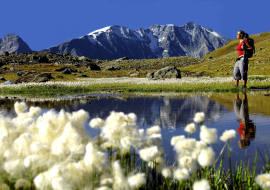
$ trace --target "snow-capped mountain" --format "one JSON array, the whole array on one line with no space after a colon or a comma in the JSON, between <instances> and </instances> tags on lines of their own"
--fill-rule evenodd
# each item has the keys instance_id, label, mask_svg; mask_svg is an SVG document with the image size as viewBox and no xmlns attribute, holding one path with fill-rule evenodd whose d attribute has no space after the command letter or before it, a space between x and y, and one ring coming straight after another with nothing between
<instances>
[{"instance_id":1,"label":"snow-capped mountain","mask_svg":"<svg viewBox=\"0 0 270 190\"><path fill-rule=\"evenodd\" d=\"M106 27L102 29L94 31L84 36L66 41L58 45L45 50L46 51L50 51L58 53L64 53L68 52L73 55L89 57L95 59L116 59L122 57L128 57L134 59L138 59L157 58L179 56L201 57L208 53L225 45L230 39L226 38L210 28L197 25L193 22L187 22L184 26L168 25L154 25L146 29L140 28L136 30L132 30L126 27L117 25Z\"/></svg>"},{"instance_id":2,"label":"snow-capped mountain","mask_svg":"<svg viewBox=\"0 0 270 190\"><path fill-rule=\"evenodd\" d=\"M12 34L7 34L9 35L5 35L3 39L0 39L0 56L3 52L7 52L12 53L14 52L17 53L32 52L32 51L29 47L18 35Z\"/></svg>"}]
</instances>

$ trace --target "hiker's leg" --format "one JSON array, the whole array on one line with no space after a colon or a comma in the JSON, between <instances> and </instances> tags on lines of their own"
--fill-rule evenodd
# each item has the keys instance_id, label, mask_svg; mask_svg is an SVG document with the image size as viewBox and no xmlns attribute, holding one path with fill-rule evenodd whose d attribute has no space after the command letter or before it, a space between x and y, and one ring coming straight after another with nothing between
<instances>
[{"instance_id":1,"label":"hiker's leg","mask_svg":"<svg viewBox=\"0 0 270 190\"><path fill-rule=\"evenodd\" d=\"M246 86L247 82L247 80L243 80L243 86Z\"/></svg>"},{"instance_id":2,"label":"hiker's leg","mask_svg":"<svg viewBox=\"0 0 270 190\"><path fill-rule=\"evenodd\" d=\"M239 80L235 80L235 86L238 86Z\"/></svg>"},{"instance_id":3,"label":"hiker's leg","mask_svg":"<svg viewBox=\"0 0 270 190\"><path fill-rule=\"evenodd\" d=\"M241 58L239 62L239 67L242 79L243 79L243 86L246 86L247 82L247 78L248 66L248 58Z\"/></svg>"},{"instance_id":4,"label":"hiker's leg","mask_svg":"<svg viewBox=\"0 0 270 190\"><path fill-rule=\"evenodd\" d=\"M239 60L237 60L235 64L233 73L233 77L235 80L235 86L238 86L239 80L241 79L241 75L239 67Z\"/></svg>"}]
</instances>

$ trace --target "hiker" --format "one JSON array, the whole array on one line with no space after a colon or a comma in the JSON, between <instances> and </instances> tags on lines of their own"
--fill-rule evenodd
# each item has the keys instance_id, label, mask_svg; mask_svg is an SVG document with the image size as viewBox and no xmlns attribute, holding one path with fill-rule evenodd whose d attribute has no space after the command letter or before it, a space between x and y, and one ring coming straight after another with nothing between
<instances>
[{"instance_id":1,"label":"hiker","mask_svg":"<svg viewBox=\"0 0 270 190\"><path fill-rule=\"evenodd\" d=\"M248 103L247 96L244 92L242 100L240 99L238 94L235 95L235 100L233 101L234 109L236 115L239 122L239 128L237 128L238 134L239 134L241 138L242 139L238 141L239 147L242 149L248 147L246 146L250 146L250 141L254 139L255 137L256 127L253 122L253 121L249 119Z\"/></svg>"},{"instance_id":2,"label":"hiker","mask_svg":"<svg viewBox=\"0 0 270 190\"><path fill-rule=\"evenodd\" d=\"M249 44L248 40L245 40L245 38L249 38L249 35L243 31L241 30L240 29L237 33L237 39L241 40L240 41L236 48L236 49L238 52L238 57L235 64L233 73L233 77L235 80L235 87L238 87L239 80L242 78L243 80L243 84L242 88L244 89L246 88L247 80L248 62L248 56L244 56L244 51L248 49L253 49L253 45ZM243 42L244 40L244 44Z\"/></svg>"}]
</instances>

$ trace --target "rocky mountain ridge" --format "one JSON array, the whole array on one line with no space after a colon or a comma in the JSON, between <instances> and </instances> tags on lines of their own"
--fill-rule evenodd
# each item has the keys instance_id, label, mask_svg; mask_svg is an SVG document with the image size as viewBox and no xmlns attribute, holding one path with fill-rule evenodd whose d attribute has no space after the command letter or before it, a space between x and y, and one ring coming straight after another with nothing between
<instances>
[{"instance_id":1,"label":"rocky mountain ridge","mask_svg":"<svg viewBox=\"0 0 270 190\"><path fill-rule=\"evenodd\" d=\"M141 28L136 30L132 30L126 27L117 25L106 27L102 29L94 31L84 36L66 41L58 45L45 50L43 51L50 51L58 53L64 53L68 52L72 55L89 57L93 59L99 59L103 60L108 59L117 59L123 57L128 57L132 59L149 59L184 56L195 57L199 58L214 50L226 45L229 39L219 34L210 28L197 25L193 22L187 22L184 26L168 25L154 25L146 29Z\"/></svg>"},{"instance_id":2,"label":"rocky mountain ridge","mask_svg":"<svg viewBox=\"0 0 270 190\"><path fill-rule=\"evenodd\" d=\"M84 56L93 59L108 60L117 59L123 57L128 57L132 59L152 59L168 57L173 57L186 56L199 58L225 45L230 39L227 38L219 34L210 28L197 25L193 22L187 22L184 26L168 25L154 25L146 29L140 28L136 30L132 30L126 27L116 25L97 30L78 38L68 40L56 46L43 50L62 54L65 53L76 56ZM14 34L7 34L2 41L0 38L0 55L5 52L14 53L32 52L28 45L18 36Z\"/></svg>"}]
</instances>

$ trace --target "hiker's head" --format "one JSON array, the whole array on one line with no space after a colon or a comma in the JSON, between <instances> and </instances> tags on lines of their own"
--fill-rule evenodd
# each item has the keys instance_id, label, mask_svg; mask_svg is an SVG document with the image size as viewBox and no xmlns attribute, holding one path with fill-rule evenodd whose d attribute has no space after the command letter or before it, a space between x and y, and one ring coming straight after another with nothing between
<instances>
[{"instance_id":1,"label":"hiker's head","mask_svg":"<svg viewBox=\"0 0 270 190\"><path fill-rule=\"evenodd\" d=\"M249 38L249 35L242 30L239 30L237 33L237 38L240 39Z\"/></svg>"}]
</instances>

